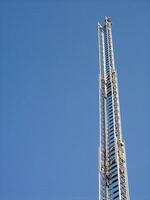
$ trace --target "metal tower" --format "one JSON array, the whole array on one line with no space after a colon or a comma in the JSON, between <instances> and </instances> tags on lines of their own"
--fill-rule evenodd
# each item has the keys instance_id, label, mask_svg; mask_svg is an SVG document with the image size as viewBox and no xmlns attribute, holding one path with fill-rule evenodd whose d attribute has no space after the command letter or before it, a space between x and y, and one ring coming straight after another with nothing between
<instances>
[{"instance_id":1,"label":"metal tower","mask_svg":"<svg viewBox=\"0 0 150 200\"><path fill-rule=\"evenodd\" d=\"M100 134L99 157L99 200L130 200L129 194L126 160L125 143L122 135L121 124L120 110L118 89L117 74L115 66L112 36L112 23L110 17L106 16L105 19L105 25L103 26L98 22L98 31L99 53L99 130Z\"/></svg>"}]
</instances>

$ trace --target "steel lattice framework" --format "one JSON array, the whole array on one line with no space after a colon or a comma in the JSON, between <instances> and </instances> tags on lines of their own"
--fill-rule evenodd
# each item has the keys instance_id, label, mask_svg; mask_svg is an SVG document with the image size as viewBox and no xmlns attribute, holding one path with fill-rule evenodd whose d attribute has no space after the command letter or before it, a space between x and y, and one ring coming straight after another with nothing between
<instances>
[{"instance_id":1,"label":"steel lattice framework","mask_svg":"<svg viewBox=\"0 0 150 200\"><path fill-rule=\"evenodd\" d=\"M112 23L110 17L106 16L105 19L105 25L103 26L98 22L98 30L99 52L99 128L100 134L99 157L99 200L129 200L128 178L127 173L126 159L125 144L124 140L122 136L121 123L120 110L118 88L117 74L115 66L112 36Z\"/></svg>"}]
</instances>

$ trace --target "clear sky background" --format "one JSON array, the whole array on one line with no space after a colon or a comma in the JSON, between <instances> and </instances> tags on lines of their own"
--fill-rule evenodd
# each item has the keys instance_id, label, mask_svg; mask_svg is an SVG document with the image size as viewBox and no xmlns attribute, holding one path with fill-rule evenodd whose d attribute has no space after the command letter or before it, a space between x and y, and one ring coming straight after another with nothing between
<instances>
[{"instance_id":1,"label":"clear sky background","mask_svg":"<svg viewBox=\"0 0 150 200\"><path fill-rule=\"evenodd\" d=\"M98 59L97 26L98 19L103 23L105 15L109 15L113 23L113 35L116 65L118 72L123 132L126 143L130 192L131 200L150 200L149 188L150 172L150 130L149 126L150 98L150 4L148 0L126 1L86 0L30 1L1 1L0 0L0 200L98 200L98 82Z\"/></svg>"}]
</instances>

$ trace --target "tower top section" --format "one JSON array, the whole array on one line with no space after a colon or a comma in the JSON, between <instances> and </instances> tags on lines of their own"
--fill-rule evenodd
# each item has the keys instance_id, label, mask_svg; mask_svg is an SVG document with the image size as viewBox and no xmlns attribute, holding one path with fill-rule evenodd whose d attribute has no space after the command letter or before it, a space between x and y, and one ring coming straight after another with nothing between
<instances>
[{"instance_id":1,"label":"tower top section","mask_svg":"<svg viewBox=\"0 0 150 200\"><path fill-rule=\"evenodd\" d=\"M98 24L99 29L102 33L103 29L104 28L107 26L107 27L111 28L112 24L111 18L109 16L105 16L105 25L103 26L99 21Z\"/></svg>"},{"instance_id":2,"label":"tower top section","mask_svg":"<svg viewBox=\"0 0 150 200\"><path fill-rule=\"evenodd\" d=\"M112 22L109 16L105 16L105 22L107 23L108 22L112 24Z\"/></svg>"},{"instance_id":3,"label":"tower top section","mask_svg":"<svg viewBox=\"0 0 150 200\"><path fill-rule=\"evenodd\" d=\"M98 28L102 33L103 31L103 27L100 23L99 21L98 24Z\"/></svg>"},{"instance_id":4,"label":"tower top section","mask_svg":"<svg viewBox=\"0 0 150 200\"><path fill-rule=\"evenodd\" d=\"M98 21L98 31L99 49L99 60L100 64L99 65L100 73L104 75L106 75L105 73L106 71L110 73L111 73L112 68L115 69L114 53L113 49L112 32L112 24L111 20L109 16L105 16L105 20L104 25L101 25Z\"/></svg>"}]
</instances>

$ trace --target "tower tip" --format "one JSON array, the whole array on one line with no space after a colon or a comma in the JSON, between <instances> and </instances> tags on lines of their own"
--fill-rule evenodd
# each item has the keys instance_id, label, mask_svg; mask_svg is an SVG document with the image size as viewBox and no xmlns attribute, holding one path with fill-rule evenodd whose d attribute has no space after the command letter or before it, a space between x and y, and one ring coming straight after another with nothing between
<instances>
[{"instance_id":1,"label":"tower tip","mask_svg":"<svg viewBox=\"0 0 150 200\"><path fill-rule=\"evenodd\" d=\"M112 24L111 18L109 16L105 16L105 22L108 22Z\"/></svg>"},{"instance_id":2,"label":"tower tip","mask_svg":"<svg viewBox=\"0 0 150 200\"><path fill-rule=\"evenodd\" d=\"M98 20L98 26L101 27L103 26L101 24Z\"/></svg>"},{"instance_id":3,"label":"tower tip","mask_svg":"<svg viewBox=\"0 0 150 200\"><path fill-rule=\"evenodd\" d=\"M98 20L98 29L101 31L103 31L103 27Z\"/></svg>"}]
</instances>

